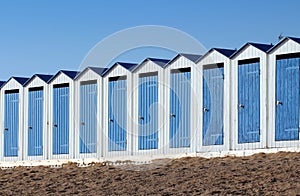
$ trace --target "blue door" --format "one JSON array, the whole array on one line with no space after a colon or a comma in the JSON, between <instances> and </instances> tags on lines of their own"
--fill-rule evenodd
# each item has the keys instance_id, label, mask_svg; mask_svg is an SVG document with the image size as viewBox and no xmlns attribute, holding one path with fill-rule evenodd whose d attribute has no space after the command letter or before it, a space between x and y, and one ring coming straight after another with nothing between
<instances>
[{"instance_id":1,"label":"blue door","mask_svg":"<svg viewBox=\"0 0 300 196\"><path fill-rule=\"evenodd\" d=\"M41 156L43 153L43 114L44 116L43 109L43 88L36 88L32 89L29 89L28 100L28 156Z\"/></svg>"},{"instance_id":2,"label":"blue door","mask_svg":"<svg viewBox=\"0 0 300 196\"><path fill-rule=\"evenodd\" d=\"M69 152L69 87L67 83L66 85L54 86L53 91L53 154L68 154Z\"/></svg>"},{"instance_id":3,"label":"blue door","mask_svg":"<svg viewBox=\"0 0 300 196\"><path fill-rule=\"evenodd\" d=\"M139 80L138 97L139 119L138 142L138 150L154 149L158 149L158 109L157 105L158 99L158 78L157 73L150 75L140 76Z\"/></svg>"},{"instance_id":4,"label":"blue door","mask_svg":"<svg viewBox=\"0 0 300 196\"><path fill-rule=\"evenodd\" d=\"M81 84L80 89L80 153L96 153L97 147L97 85L96 81L92 83Z\"/></svg>"},{"instance_id":5,"label":"blue door","mask_svg":"<svg viewBox=\"0 0 300 196\"><path fill-rule=\"evenodd\" d=\"M4 119L4 156L7 157L14 157L18 156L18 152L19 124L19 91L17 90L13 90L11 91L7 91L5 92Z\"/></svg>"},{"instance_id":6,"label":"blue door","mask_svg":"<svg viewBox=\"0 0 300 196\"><path fill-rule=\"evenodd\" d=\"M109 116L108 123L108 151L125 151L127 148L127 135L126 131L127 123L127 104L126 77L118 77L114 78L110 78L108 89L108 118Z\"/></svg>"},{"instance_id":7,"label":"blue door","mask_svg":"<svg viewBox=\"0 0 300 196\"><path fill-rule=\"evenodd\" d=\"M171 70L170 83L170 123L170 148L190 147L190 74L190 69L182 69L178 70Z\"/></svg>"},{"instance_id":8,"label":"blue door","mask_svg":"<svg viewBox=\"0 0 300 196\"><path fill-rule=\"evenodd\" d=\"M224 67L208 67L203 70L203 127L203 131L202 138L204 146L213 145L223 145L223 103L224 81Z\"/></svg>"},{"instance_id":9,"label":"blue door","mask_svg":"<svg viewBox=\"0 0 300 196\"><path fill-rule=\"evenodd\" d=\"M243 64L238 65L238 143L251 143L260 141L260 63L258 62Z\"/></svg>"},{"instance_id":10,"label":"blue door","mask_svg":"<svg viewBox=\"0 0 300 196\"><path fill-rule=\"evenodd\" d=\"M277 60L276 65L276 122L275 137L275 141L280 141L299 140L299 92L300 94L299 87L299 70L300 58L290 58L288 59L283 59Z\"/></svg>"}]
</instances>

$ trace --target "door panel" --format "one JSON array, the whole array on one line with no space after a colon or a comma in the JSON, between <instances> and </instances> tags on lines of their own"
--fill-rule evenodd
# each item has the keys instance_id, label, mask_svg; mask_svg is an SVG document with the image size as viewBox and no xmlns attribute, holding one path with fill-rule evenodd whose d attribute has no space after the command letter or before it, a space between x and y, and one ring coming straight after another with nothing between
<instances>
[{"instance_id":1,"label":"door panel","mask_svg":"<svg viewBox=\"0 0 300 196\"><path fill-rule=\"evenodd\" d=\"M96 153L97 147L97 86L96 82L91 84L82 84L80 87L80 153Z\"/></svg>"},{"instance_id":2,"label":"door panel","mask_svg":"<svg viewBox=\"0 0 300 196\"><path fill-rule=\"evenodd\" d=\"M245 64L238 65L238 143L251 143L260 141L260 65L258 61L257 63L253 63Z\"/></svg>"},{"instance_id":3,"label":"door panel","mask_svg":"<svg viewBox=\"0 0 300 196\"><path fill-rule=\"evenodd\" d=\"M203 131L202 138L204 146L213 145L223 145L223 108L224 76L224 67L219 67L221 68L217 68L205 69L203 71L203 111L202 109L203 115Z\"/></svg>"},{"instance_id":4,"label":"door panel","mask_svg":"<svg viewBox=\"0 0 300 196\"><path fill-rule=\"evenodd\" d=\"M53 88L53 154L68 154L69 152L69 89L68 85L63 87L57 87Z\"/></svg>"},{"instance_id":5,"label":"door panel","mask_svg":"<svg viewBox=\"0 0 300 196\"><path fill-rule=\"evenodd\" d=\"M139 111L139 127L138 148L139 150L152 149L158 149L158 104L157 106L158 98L158 76L157 75L153 76L139 77L139 99L138 103Z\"/></svg>"},{"instance_id":6,"label":"door panel","mask_svg":"<svg viewBox=\"0 0 300 196\"><path fill-rule=\"evenodd\" d=\"M41 156L43 153L43 114L44 116L43 109L43 90L41 89L39 90L35 90L29 91L28 98L28 156Z\"/></svg>"},{"instance_id":7,"label":"door panel","mask_svg":"<svg viewBox=\"0 0 300 196\"><path fill-rule=\"evenodd\" d=\"M190 70L184 70L178 71L171 72L170 83L170 128L170 148L190 147Z\"/></svg>"},{"instance_id":8,"label":"door panel","mask_svg":"<svg viewBox=\"0 0 300 196\"><path fill-rule=\"evenodd\" d=\"M108 147L108 151L125 151L127 148L127 134L126 130L127 126L127 102L126 79L119 79L115 80L109 81L108 98L108 114L109 120L108 118L109 123L108 128L108 140L109 142Z\"/></svg>"},{"instance_id":9,"label":"door panel","mask_svg":"<svg viewBox=\"0 0 300 196\"><path fill-rule=\"evenodd\" d=\"M4 120L4 156L7 157L14 157L18 156L18 148L19 128L19 92L14 92L10 93L6 93L4 98L5 103Z\"/></svg>"},{"instance_id":10,"label":"door panel","mask_svg":"<svg viewBox=\"0 0 300 196\"><path fill-rule=\"evenodd\" d=\"M276 61L276 120L275 141L280 141L299 140L299 79L299 66L300 62L299 58L291 58L289 59L282 59Z\"/></svg>"}]
</instances>

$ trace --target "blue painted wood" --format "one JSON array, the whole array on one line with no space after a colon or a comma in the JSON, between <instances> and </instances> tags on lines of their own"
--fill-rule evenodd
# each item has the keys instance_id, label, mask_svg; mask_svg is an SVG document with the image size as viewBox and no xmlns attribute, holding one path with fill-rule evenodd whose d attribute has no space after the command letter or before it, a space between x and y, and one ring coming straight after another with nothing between
<instances>
[{"instance_id":1,"label":"blue painted wood","mask_svg":"<svg viewBox=\"0 0 300 196\"><path fill-rule=\"evenodd\" d=\"M53 153L54 155L59 154L68 154L69 152L69 106L69 87L67 86L65 87L57 87L53 88Z\"/></svg>"},{"instance_id":2,"label":"blue painted wood","mask_svg":"<svg viewBox=\"0 0 300 196\"><path fill-rule=\"evenodd\" d=\"M108 118L109 123L108 128L108 151L125 151L127 148L127 134L126 130L127 124L127 106L126 79L121 79L110 81L109 80L108 93L108 114L109 120Z\"/></svg>"},{"instance_id":3,"label":"blue painted wood","mask_svg":"<svg viewBox=\"0 0 300 196\"><path fill-rule=\"evenodd\" d=\"M44 114L43 109L43 89L39 89L35 90L30 90L28 96L28 156L41 156L43 153L43 118Z\"/></svg>"},{"instance_id":4,"label":"blue painted wood","mask_svg":"<svg viewBox=\"0 0 300 196\"><path fill-rule=\"evenodd\" d=\"M291 58L289 59L281 59L276 61L276 122L275 137L275 141L282 141L299 140L299 92L300 94L299 85L299 72L300 58Z\"/></svg>"},{"instance_id":5,"label":"blue painted wood","mask_svg":"<svg viewBox=\"0 0 300 196\"><path fill-rule=\"evenodd\" d=\"M147 76L139 78L139 91L138 95L139 119L138 142L138 150L157 149L158 147L158 91L158 75L153 76Z\"/></svg>"},{"instance_id":6,"label":"blue painted wood","mask_svg":"<svg viewBox=\"0 0 300 196\"><path fill-rule=\"evenodd\" d=\"M258 62L256 63L242 64L238 66L238 143L251 143L260 141L260 63Z\"/></svg>"},{"instance_id":7,"label":"blue painted wood","mask_svg":"<svg viewBox=\"0 0 300 196\"><path fill-rule=\"evenodd\" d=\"M97 93L97 85L96 83L93 83L89 84L82 84L80 87L80 136L79 134L80 140L80 153L96 153L97 147Z\"/></svg>"},{"instance_id":8,"label":"blue painted wood","mask_svg":"<svg viewBox=\"0 0 300 196\"><path fill-rule=\"evenodd\" d=\"M202 129L203 131L202 138L203 144L201 144L205 146L214 145L223 145L223 114L224 80L224 67L217 68L219 67L213 67L215 68L204 69L203 72L203 125Z\"/></svg>"},{"instance_id":9,"label":"blue painted wood","mask_svg":"<svg viewBox=\"0 0 300 196\"><path fill-rule=\"evenodd\" d=\"M12 93L5 93L4 102L5 103L4 108L4 157L14 157L18 156L18 152L19 124L19 92L14 92Z\"/></svg>"},{"instance_id":10,"label":"blue painted wood","mask_svg":"<svg viewBox=\"0 0 300 196\"><path fill-rule=\"evenodd\" d=\"M190 147L190 89L190 71L184 71L182 72L175 72L171 73L170 80L170 131L169 138L170 142L169 147L171 148L175 148Z\"/></svg>"}]
</instances>

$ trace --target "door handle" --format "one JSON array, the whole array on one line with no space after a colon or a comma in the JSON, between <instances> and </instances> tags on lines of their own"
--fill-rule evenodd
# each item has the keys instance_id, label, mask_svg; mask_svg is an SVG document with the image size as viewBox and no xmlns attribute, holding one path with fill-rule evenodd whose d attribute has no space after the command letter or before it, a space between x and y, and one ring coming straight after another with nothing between
<instances>
[{"instance_id":1,"label":"door handle","mask_svg":"<svg viewBox=\"0 0 300 196\"><path fill-rule=\"evenodd\" d=\"M85 122L83 122L79 123L83 126L85 125Z\"/></svg>"},{"instance_id":2,"label":"door handle","mask_svg":"<svg viewBox=\"0 0 300 196\"><path fill-rule=\"evenodd\" d=\"M203 108L203 112L209 112L209 109L205 107Z\"/></svg>"},{"instance_id":3,"label":"door handle","mask_svg":"<svg viewBox=\"0 0 300 196\"><path fill-rule=\"evenodd\" d=\"M27 127L31 130L32 130L32 126Z\"/></svg>"},{"instance_id":4,"label":"door handle","mask_svg":"<svg viewBox=\"0 0 300 196\"><path fill-rule=\"evenodd\" d=\"M175 118L177 116L173 113L169 115L172 117Z\"/></svg>"},{"instance_id":5,"label":"door handle","mask_svg":"<svg viewBox=\"0 0 300 196\"><path fill-rule=\"evenodd\" d=\"M278 100L276 101L276 105L283 105L283 102Z\"/></svg>"},{"instance_id":6,"label":"door handle","mask_svg":"<svg viewBox=\"0 0 300 196\"><path fill-rule=\"evenodd\" d=\"M56 128L59 126L57 124L53 124L53 127Z\"/></svg>"},{"instance_id":7,"label":"door handle","mask_svg":"<svg viewBox=\"0 0 300 196\"><path fill-rule=\"evenodd\" d=\"M7 131L10 129L6 128L3 130Z\"/></svg>"},{"instance_id":8,"label":"door handle","mask_svg":"<svg viewBox=\"0 0 300 196\"><path fill-rule=\"evenodd\" d=\"M115 121L111 118L109 118L109 122L112 122Z\"/></svg>"},{"instance_id":9,"label":"door handle","mask_svg":"<svg viewBox=\"0 0 300 196\"><path fill-rule=\"evenodd\" d=\"M139 120L144 120L144 117L143 116L139 116Z\"/></svg>"},{"instance_id":10,"label":"door handle","mask_svg":"<svg viewBox=\"0 0 300 196\"><path fill-rule=\"evenodd\" d=\"M246 107L242 104L238 104L240 105L238 107L243 109L244 108Z\"/></svg>"}]
</instances>

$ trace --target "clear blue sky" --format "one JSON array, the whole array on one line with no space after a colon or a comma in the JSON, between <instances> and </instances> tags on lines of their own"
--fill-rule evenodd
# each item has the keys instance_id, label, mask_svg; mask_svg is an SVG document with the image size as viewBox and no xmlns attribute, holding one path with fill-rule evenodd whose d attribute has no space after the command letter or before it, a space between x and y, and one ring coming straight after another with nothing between
<instances>
[{"instance_id":1,"label":"clear blue sky","mask_svg":"<svg viewBox=\"0 0 300 196\"><path fill-rule=\"evenodd\" d=\"M70 0L51 0L46 1L34 0L1 0L0 5L0 80L5 80L12 76L30 76L36 73L46 73L53 74L60 69L77 69L83 58L94 45L111 34L126 28L142 25L163 25L176 28L185 32L196 38L207 48L215 47L238 48L247 41L254 41L266 43L276 43L279 34L294 36L300 36L300 0L253 0L249 1L229 0L199 0L179 1L155 0L148 1L144 0L109 0L105 1L95 0L80 1ZM138 61L147 56L140 52L135 59L121 59L125 61ZM148 56L156 55L155 51Z\"/></svg>"}]
</instances>

